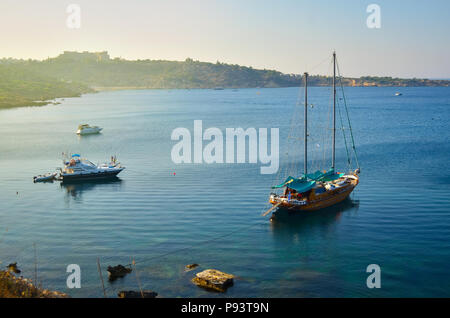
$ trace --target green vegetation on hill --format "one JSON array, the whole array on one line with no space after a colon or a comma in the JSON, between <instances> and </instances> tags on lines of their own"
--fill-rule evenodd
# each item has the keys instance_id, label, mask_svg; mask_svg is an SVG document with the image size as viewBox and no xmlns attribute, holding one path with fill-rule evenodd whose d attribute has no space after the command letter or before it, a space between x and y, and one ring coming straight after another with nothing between
<instances>
[{"instance_id":1,"label":"green vegetation on hill","mask_svg":"<svg viewBox=\"0 0 450 318\"><path fill-rule=\"evenodd\" d=\"M303 83L301 75L287 74L272 70L260 70L249 67L220 63L210 63L195 61L189 58L182 62L178 61L152 60L138 60L132 61L119 58L111 59L107 52L99 52L95 53L85 52L80 53L67 51L57 57L47 59L42 61L5 59L0 60L0 107L8 107L45 104L43 101L59 97L78 96L83 93L91 92L92 88L103 89L144 88L217 88L284 87L299 86ZM343 78L342 83L346 86L450 86L450 81L421 79L403 79L387 77L362 77L360 78ZM309 83L312 86L331 86L331 77L311 75Z\"/></svg>"},{"instance_id":2,"label":"green vegetation on hill","mask_svg":"<svg viewBox=\"0 0 450 318\"><path fill-rule=\"evenodd\" d=\"M264 70L257 70L250 67L217 63L208 63L196 61L188 58L184 62L176 61L152 60L141 60L131 61L118 58L110 59L106 52L94 53L87 53L66 52L57 57L38 62L34 61L28 64L29 68L36 72L64 80L69 80L83 83L93 87L129 87L152 88L204 88L227 87L275 87L298 86L301 80L300 76L284 74L276 71Z\"/></svg>"},{"instance_id":3,"label":"green vegetation on hill","mask_svg":"<svg viewBox=\"0 0 450 318\"><path fill-rule=\"evenodd\" d=\"M82 84L70 83L62 81L50 76L34 72L28 67L27 63L0 63L0 109L5 108L21 106L36 106L48 104L46 101L54 99L58 97L72 97L79 96L83 93L93 92L93 90Z\"/></svg>"},{"instance_id":4,"label":"green vegetation on hill","mask_svg":"<svg viewBox=\"0 0 450 318\"><path fill-rule=\"evenodd\" d=\"M260 70L249 67L220 63L210 63L195 61L189 57L184 62L176 61L154 60L137 60L133 61L117 58L111 59L107 52L92 53L88 52L79 53L67 51L57 57L41 61L35 61L28 64L29 68L34 71L63 80L83 83L92 87L125 87L148 88L213 88L217 87L230 88L269 87L285 87L300 86L302 82L302 75L286 74L272 70ZM403 79L387 77L363 77L359 78L343 78L343 84L347 86L449 86L450 81L443 81L423 79ZM312 75L309 82L311 86L326 86L331 85L331 77Z\"/></svg>"}]
</instances>

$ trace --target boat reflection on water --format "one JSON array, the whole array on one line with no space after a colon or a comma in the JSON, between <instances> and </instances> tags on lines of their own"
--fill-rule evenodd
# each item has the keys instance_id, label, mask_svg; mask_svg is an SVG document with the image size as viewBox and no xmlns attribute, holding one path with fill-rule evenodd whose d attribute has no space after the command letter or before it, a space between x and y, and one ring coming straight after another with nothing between
<instances>
[{"instance_id":1,"label":"boat reflection on water","mask_svg":"<svg viewBox=\"0 0 450 318\"><path fill-rule=\"evenodd\" d=\"M112 177L114 178L94 180L68 181L61 182L61 189L64 189L66 192L66 197L77 201L81 201L83 193L88 192L94 189L101 192L110 192L119 189L122 185L122 180L117 177Z\"/></svg>"},{"instance_id":2,"label":"boat reflection on water","mask_svg":"<svg viewBox=\"0 0 450 318\"><path fill-rule=\"evenodd\" d=\"M284 209L279 209L271 216L271 227L274 234L279 233L285 233L298 234L303 232L313 230L318 227L327 226L334 223L339 220L344 212L358 213L359 205L359 200L352 199L349 197L343 201L333 206L314 212L306 212L300 213L297 211L292 211Z\"/></svg>"},{"instance_id":3,"label":"boat reflection on water","mask_svg":"<svg viewBox=\"0 0 450 318\"><path fill-rule=\"evenodd\" d=\"M77 139L78 143L86 142L90 143L89 142L94 140L98 138L102 138L103 137L102 134L98 133L96 134L91 134L83 135L77 134Z\"/></svg>"}]
</instances>

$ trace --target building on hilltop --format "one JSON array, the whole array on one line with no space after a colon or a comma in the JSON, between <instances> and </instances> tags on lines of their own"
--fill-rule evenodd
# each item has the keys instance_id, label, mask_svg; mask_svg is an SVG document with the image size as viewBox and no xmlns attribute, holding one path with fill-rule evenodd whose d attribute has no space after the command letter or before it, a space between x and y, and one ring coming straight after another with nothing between
<instances>
[{"instance_id":1,"label":"building on hilltop","mask_svg":"<svg viewBox=\"0 0 450 318\"><path fill-rule=\"evenodd\" d=\"M107 51L97 52L90 52L86 51L82 52L70 51L64 51L64 53L59 55L58 58L60 59L81 60L105 61L110 60L110 57Z\"/></svg>"}]
</instances>

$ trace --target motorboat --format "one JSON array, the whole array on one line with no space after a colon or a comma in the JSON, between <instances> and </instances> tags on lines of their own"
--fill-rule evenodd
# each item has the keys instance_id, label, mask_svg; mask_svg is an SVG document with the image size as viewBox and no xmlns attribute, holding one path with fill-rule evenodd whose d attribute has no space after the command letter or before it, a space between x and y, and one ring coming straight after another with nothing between
<instances>
[{"instance_id":1,"label":"motorboat","mask_svg":"<svg viewBox=\"0 0 450 318\"><path fill-rule=\"evenodd\" d=\"M118 163L116 157L112 155L110 163L106 163L99 165L94 164L88 160L83 158L78 154L73 154L69 160L66 158L63 159L64 168L60 171L60 177L63 182L68 181L90 180L97 179L115 178L125 167L122 167L120 163Z\"/></svg>"},{"instance_id":2,"label":"motorboat","mask_svg":"<svg viewBox=\"0 0 450 318\"><path fill-rule=\"evenodd\" d=\"M79 135L83 135L94 134L100 133L103 128L97 127L99 126L91 126L87 124L80 124L76 133Z\"/></svg>"},{"instance_id":3,"label":"motorboat","mask_svg":"<svg viewBox=\"0 0 450 318\"><path fill-rule=\"evenodd\" d=\"M49 173L42 175L34 176L33 178L33 182L46 182L53 181L57 175L57 172L53 172L55 173Z\"/></svg>"}]
</instances>

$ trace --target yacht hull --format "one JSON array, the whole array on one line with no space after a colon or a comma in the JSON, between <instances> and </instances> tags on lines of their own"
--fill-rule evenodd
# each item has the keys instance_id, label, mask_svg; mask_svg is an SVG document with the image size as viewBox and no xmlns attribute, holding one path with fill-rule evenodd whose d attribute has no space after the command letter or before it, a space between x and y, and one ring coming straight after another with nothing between
<instances>
[{"instance_id":1,"label":"yacht hull","mask_svg":"<svg viewBox=\"0 0 450 318\"><path fill-rule=\"evenodd\" d=\"M288 201L284 201L280 203L280 201L271 199L270 203L274 205L279 204L278 208L291 210L296 211L314 211L329 207L341 202L345 200L352 192L359 182L359 178L355 177L353 181L347 185L333 191L331 191L322 195L315 196L309 199L307 203L303 205L294 204Z\"/></svg>"},{"instance_id":2,"label":"yacht hull","mask_svg":"<svg viewBox=\"0 0 450 318\"><path fill-rule=\"evenodd\" d=\"M295 205L294 210L303 211L314 211L326 208L334 205L341 202L347 198L351 193L353 191L354 187L349 187L351 188L347 189L341 193L333 195L330 195L330 197L319 200L315 201L317 202L312 202L304 206L296 207Z\"/></svg>"},{"instance_id":3,"label":"yacht hull","mask_svg":"<svg viewBox=\"0 0 450 318\"><path fill-rule=\"evenodd\" d=\"M79 135L83 135L96 134L101 132L102 128L84 128L86 129L78 130L77 129L77 134Z\"/></svg>"},{"instance_id":4,"label":"yacht hull","mask_svg":"<svg viewBox=\"0 0 450 318\"><path fill-rule=\"evenodd\" d=\"M61 174L61 178L63 182L77 181L84 180L92 180L103 179L114 178L124 169L118 169L114 171L106 171L89 173L65 174Z\"/></svg>"}]
</instances>

